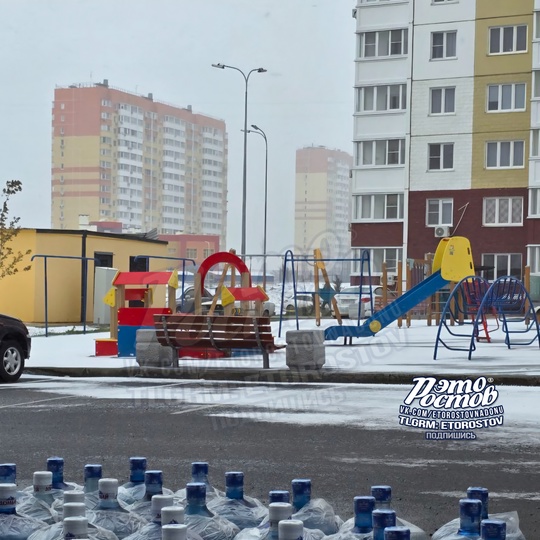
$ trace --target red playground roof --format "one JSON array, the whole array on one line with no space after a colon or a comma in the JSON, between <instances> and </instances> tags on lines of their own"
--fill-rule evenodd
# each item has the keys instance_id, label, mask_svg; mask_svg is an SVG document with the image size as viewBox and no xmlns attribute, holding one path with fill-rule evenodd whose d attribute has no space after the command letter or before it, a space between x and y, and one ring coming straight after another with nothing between
<instances>
[{"instance_id":1,"label":"red playground roof","mask_svg":"<svg viewBox=\"0 0 540 540\"><path fill-rule=\"evenodd\" d=\"M113 286L124 285L167 285L171 279L172 272L119 272L116 276L112 284Z\"/></svg>"},{"instance_id":2,"label":"red playground roof","mask_svg":"<svg viewBox=\"0 0 540 540\"><path fill-rule=\"evenodd\" d=\"M227 287L227 289L233 296L237 301L252 301L259 300L264 301L268 300L268 297L262 289L258 287L247 287L243 288Z\"/></svg>"}]
</instances>

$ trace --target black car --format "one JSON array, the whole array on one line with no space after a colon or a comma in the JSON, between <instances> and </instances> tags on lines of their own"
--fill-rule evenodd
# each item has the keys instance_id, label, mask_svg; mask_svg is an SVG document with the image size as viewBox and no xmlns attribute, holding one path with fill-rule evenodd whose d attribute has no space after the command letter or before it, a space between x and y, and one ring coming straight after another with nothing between
<instances>
[{"instance_id":1,"label":"black car","mask_svg":"<svg viewBox=\"0 0 540 540\"><path fill-rule=\"evenodd\" d=\"M24 369L25 361L30 356L31 344L31 339L26 325L19 319L5 315L0 314L0 382L10 383L18 380L22 374Z\"/></svg>"}]
</instances>

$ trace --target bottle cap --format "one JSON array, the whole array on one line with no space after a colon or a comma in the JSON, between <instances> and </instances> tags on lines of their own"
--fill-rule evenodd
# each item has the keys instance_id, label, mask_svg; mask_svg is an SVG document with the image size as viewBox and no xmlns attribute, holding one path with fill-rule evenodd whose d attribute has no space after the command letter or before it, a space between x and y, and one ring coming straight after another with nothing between
<instances>
[{"instance_id":1,"label":"bottle cap","mask_svg":"<svg viewBox=\"0 0 540 540\"><path fill-rule=\"evenodd\" d=\"M191 472L192 476L207 475L209 470L209 466L207 462L201 462L193 462L191 465Z\"/></svg>"},{"instance_id":2,"label":"bottle cap","mask_svg":"<svg viewBox=\"0 0 540 540\"><path fill-rule=\"evenodd\" d=\"M186 484L186 498L191 499L201 499L205 500L206 496L206 485L201 482L191 482Z\"/></svg>"},{"instance_id":3,"label":"bottle cap","mask_svg":"<svg viewBox=\"0 0 540 540\"><path fill-rule=\"evenodd\" d=\"M410 529L406 527L395 526L397 527L388 527L384 529L384 540L410 540Z\"/></svg>"},{"instance_id":4,"label":"bottle cap","mask_svg":"<svg viewBox=\"0 0 540 540\"><path fill-rule=\"evenodd\" d=\"M48 471L37 471L33 473L33 480L34 492L44 493L52 490L52 476L53 478L52 472Z\"/></svg>"},{"instance_id":5,"label":"bottle cap","mask_svg":"<svg viewBox=\"0 0 540 540\"><path fill-rule=\"evenodd\" d=\"M184 508L181 506L167 506L161 509L161 518L162 526L168 524L184 524Z\"/></svg>"},{"instance_id":6,"label":"bottle cap","mask_svg":"<svg viewBox=\"0 0 540 540\"><path fill-rule=\"evenodd\" d=\"M375 497L369 496L356 496L353 501L354 513L354 533L364 533L371 532L373 527L372 514L375 508Z\"/></svg>"},{"instance_id":7,"label":"bottle cap","mask_svg":"<svg viewBox=\"0 0 540 540\"><path fill-rule=\"evenodd\" d=\"M291 518L293 511L292 505L288 503L284 502L275 502L269 504L269 522L278 522L282 520L287 520Z\"/></svg>"},{"instance_id":8,"label":"bottle cap","mask_svg":"<svg viewBox=\"0 0 540 540\"><path fill-rule=\"evenodd\" d=\"M151 471L146 471L144 477L144 481L146 485L154 485L158 484L162 485L163 483L163 474L161 470L149 470Z\"/></svg>"},{"instance_id":9,"label":"bottle cap","mask_svg":"<svg viewBox=\"0 0 540 540\"><path fill-rule=\"evenodd\" d=\"M459 532L468 534L468 535L480 533L480 525L482 508L482 504L481 500L464 498L459 500L460 514L460 523Z\"/></svg>"},{"instance_id":10,"label":"bottle cap","mask_svg":"<svg viewBox=\"0 0 540 540\"><path fill-rule=\"evenodd\" d=\"M16 483L16 464L12 463L2 463L0 466L0 483Z\"/></svg>"},{"instance_id":11,"label":"bottle cap","mask_svg":"<svg viewBox=\"0 0 540 540\"><path fill-rule=\"evenodd\" d=\"M174 504L174 500L173 496L165 495L161 494L157 494L152 496L151 501L151 508L152 514L157 514L161 515L161 509L167 506L171 506Z\"/></svg>"},{"instance_id":12,"label":"bottle cap","mask_svg":"<svg viewBox=\"0 0 540 540\"><path fill-rule=\"evenodd\" d=\"M16 505L16 492L17 486L13 483L4 483L0 485L0 506L4 509L15 509Z\"/></svg>"},{"instance_id":13,"label":"bottle cap","mask_svg":"<svg viewBox=\"0 0 540 540\"><path fill-rule=\"evenodd\" d=\"M481 536L482 540L506 540L506 523L501 520L490 519L486 519L481 521Z\"/></svg>"},{"instance_id":14,"label":"bottle cap","mask_svg":"<svg viewBox=\"0 0 540 540\"><path fill-rule=\"evenodd\" d=\"M139 469L145 469L146 471L147 465L147 459L144 457L130 457L130 470Z\"/></svg>"},{"instance_id":15,"label":"bottle cap","mask_svg":"<svg viewBox=\"0 0 540 540\"><path fill-rule=\"evenodd\" d=\"M392 498L392 490L391 486L385 485L376 485L371 487L371 495L375 498L377 503L390 503Z\"/></svg>"},{"instance_id":16,"label":"bottle cap","mask_svg":"<svg viewBox=\"0 0 540 540\"><path fill-rule=\"evenodd\" d=\"M290 519L280 521L278 525L278 536L279 540L299 540L303 538L303 522L300 520L296 520Z\"/></svg>"},{"instance_id":17,"label":"bottle cap","mask_svg":"<svg viewBox=\"0 0 540 540\"><path fill-rule=\"evenodd\" d=\"M269 493L269 503L280 502L289 503L290 501L290 495L289 491L285 490L271 490Z\"/></svg>"},{"instance_id":18,"label":"bottle cap","mask_svg":"<svg viewBox=\"0 0 540 540\"><path fill-rule=\"evenodd\" d=\"M162 540L185 540L187 536L187 526L183 524L169 524L167 525L163 525L161 529L162 536Z\"/></svg>"},{"instance_id":19,"label":"bottle cap","mask_svg":"<svg viewBox=\"0 0 540 540\"><path fill-rule=\"evenodd\" d=\"M242 472L233 471L233 472L225 472L226 487L243 487L244 481L244 473Z\"/></svg>"},{"instance_id":20,"label":"bottle cap","mask_svg":"<svg viewBox=\"0 0 540 540\"><path fill-rule=\"evenodd\" d=\"M396 527L396 515L395 511L387 509L377 509L372 512L372 524L373 528L382 529L389 527Z\"/></svg>"},{"instance_id":21,"label":"bottle cap","mask_svg":"<svg viewBox=\"0 0 540 540\"><path fill-rule=\"evenodd\" d=\"M62 509L63 507L63 515L62 513L64 519L68 517L86 517L86 507L85 503L81 502L72 502L68 503L64 503Z\"/></svg>"},{"instance_id":22,"label":"bottle cap","mask_svg":"<svg viewBox=\"0 0 540 540\"><path fill-rule=\"evenodd\" d=\"M47 470L53 472L63 472L64 463L64 459L60 457L51 457L47 459Z\"/></svg>"},{"instance_id":23,"label":"bottle cap","mask_svg":"<svg viewBox=\"0 0 540 540\"><path fill-rule=\"evenodd\" d=\"M102 478L102 465L98 464L86 464L84 468L84 479L97 478Z\"/></svg>"},{"instance_id":24,"label":"bottle cap","mask_svg":"<svg viewBox=\"0 0 540 540\"><path fill-rule=\"evenodd\" d=\"M72 490L73 491L65 491L64 494L64 505L68 503L84 503L85 501L85 496L84 492L80 491L76 491Z\"/></svg>"},{"instance_id":25,"label":"bottle cap","mask_svg":"<svg viewBox=\"0 0 540 540\"><path fill-rule=\"evenodd\" d=\"M101 478L98 483L99 497L101 499L106 499L117 498L118 486L118 480L111 478Z\"/></svg>"},{"instance_id":26,"label":"bottle cap","mask_svg":"<svg viewBox=\"0 0 540 540\"><path fill-rule=\"evenodd\" d=\"M479 499L482 503L482 519L487 519L489 510L488 509L489 496L489 492L487 488L481 487L469 487L467 490L467 499Z\"/></svg>"},{"instance_id":27,"label":"bottle cap","mask_svg":"<svg viewBox=\"0 0 540 540\"><path fill-rule=\"evenodd\" d=\"M302 494L311 495L311 479L292 479L292 486L293 494Z\"/></svg>"},{"instance_id":28,"label":"bottle cap","mask_svg":"<svg viewBox=\"0 0 540 540\"><path fill-rule=\"evenodd\" d=\"M75 517L68 517L63 519L63 534L64 538L76 538L81 535L88 536L88 521L86 517L77 516Z\"/></svg>"},{"instance_id":29,"label":"bottle cap","mask_svg":"<svg viewBox=\"0 0 540 540\"><path fill-rule=\"evenodd\" d=\"M354 504L353 505L354 510L354 514L363 513L367 513L367 512L371 513L375 508L375 504L376 500L374 496L355 496L353 500Z\"/></svg>"}]
</instances>

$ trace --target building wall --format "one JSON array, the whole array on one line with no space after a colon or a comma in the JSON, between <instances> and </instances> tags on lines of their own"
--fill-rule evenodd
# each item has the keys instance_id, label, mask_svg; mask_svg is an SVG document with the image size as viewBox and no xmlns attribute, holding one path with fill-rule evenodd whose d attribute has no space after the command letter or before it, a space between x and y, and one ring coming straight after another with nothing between
<instances>
[{"instance_id":1,"label":"building wall","mask_svg":"<svg viewBox=\"0 0 540 540\"><path fill-rule=\"evenodd\" d=\"M146 232L156 228L162 234L186 233L219 234L224 244L226 238L227 200L227 166L228 140L224 122L192 111L190 107L182 108L153 100L151 93L145 97L110 87L105 83L56 88L53 106L52 185L52 203L51 218L53 227L61 229L78 228L78 214L88 214L91 221L120 221L125 232Z\"/></svg>"},{"instance_id":2,"label":"building wall","mask_svg":"<svg viewBox=\"0 0 540 540\"><path fill-rule=\"evenodd\" d=\"M33 260L30 271L17 273L0 281L0 304L2 311L19 318L28 323L45 323L45 261L42 255L47 255L47 299L48 303L47 318L49 323L81 323L82 276L80 259L54 258L49 256L81 257L86 243L86 257L93 257L96 252L111 254L113 267L121 271L130 271L130 258L138 255L167 256L167 242L142 240L129 236L118 236L92 233L87 231L64 231L23 229L13 242L14 251L31 249ZM89 260L88 265L86 322L93 320L94 282L94 262ZM164 271L168 268L163 260L149 258L149 271ZM154 306L165 305L165 291L157 287L154 297Z\"/></svg>"}]
</instances>

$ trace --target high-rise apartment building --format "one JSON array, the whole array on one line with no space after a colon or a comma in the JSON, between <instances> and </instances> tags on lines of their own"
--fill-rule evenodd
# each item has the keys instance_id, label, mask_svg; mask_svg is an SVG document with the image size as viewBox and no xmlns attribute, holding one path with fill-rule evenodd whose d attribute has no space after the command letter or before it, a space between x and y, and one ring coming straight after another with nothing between
<instances>
[{"instance_id":1,"label":"high-rise apartment building","mask_svg":"<svg viewBox=\"0 0 540 540\"><path fill-rule=\"evenodd\" d=\"M433 253L441 237L452 235L467 236L471 242L475 264L484 268L484 276L490 279L510 274L521 279L526 264L534 272L540 272L540 0L358 0L353 15L357 20L355 73L354 162L352 177L352 248L371 250L373 273L380 272L382 261L386 261L390 271L395 272L399 262Z\"/></svg>"},{"instance_id":2,"label":"high-rise apartment building","mask_svg":"<svg viewBox=\"0 0 540 540\"><path fill-rule=\"evenodd\" d=\"M348 230L350 219L350 172L352 164L352 156L343 151L330 149L320 145L298 149L296 153L295 212L295 252L312 257L314 248L323 249L323 257L327 258L350 257L350 234Z\"/></svg>"},{"instance_id":3,"label":"high-rise apartment building","mask_svg":"<svg viewBox=\"0 0 540 540\"><path fill-rule=\"evenodd\" d=\"M106 80L102 83L73 85L55 88L52 127L52 227L60 229L79 229L79 215L91 221L121 222L123 232L146 232L156 229L158 234L190 233L219 235L225 246L227 212L227 136L225 122L192 111L190 106L182 108L154 100L152 94L141 96L111 87Z\"/></svg>"}]
</instances>

